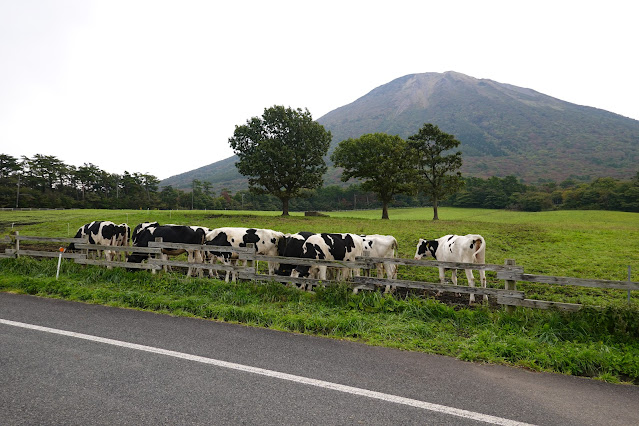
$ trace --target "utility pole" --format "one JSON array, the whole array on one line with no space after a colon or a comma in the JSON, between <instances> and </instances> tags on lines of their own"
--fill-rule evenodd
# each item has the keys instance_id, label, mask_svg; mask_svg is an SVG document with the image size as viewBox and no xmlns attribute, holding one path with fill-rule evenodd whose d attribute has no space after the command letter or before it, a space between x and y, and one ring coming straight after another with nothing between
<instances>
[{"instance_id":1,"label":"utility pole","mask_svg":"<svg viewBox=\"0 0 639 426\"><path fill-rule=\"evenodd\" d=\"M19 208L19 204L20 188L20 179L21 175L22 174L18 173L17 191L16 204L16 209Z\"/></svg>"}]
</instances>

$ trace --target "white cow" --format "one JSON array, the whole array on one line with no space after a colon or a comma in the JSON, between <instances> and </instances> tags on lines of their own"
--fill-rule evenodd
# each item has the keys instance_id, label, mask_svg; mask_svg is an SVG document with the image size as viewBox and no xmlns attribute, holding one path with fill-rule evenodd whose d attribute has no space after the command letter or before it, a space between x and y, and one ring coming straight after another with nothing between
<instances>
[{"instance_id":1,"label":"white cow","mask_svg":"<svg viewBox=\"0 0 639 426\"><path fill-rule=\"evenodd\" d=\"M392 235L383 235L373 234L371 235L360 235L363 239L363 253L368 256L375 258L396 258L398 246L397 240ZM390 262L376 263L377 273L377 277L384 277L385 274L388 279L397 279L397 265Z\"/></svg>"},{"instance_id":2,"label":"white cow","mask_svg":"<svg viewBox=\"0 0 639 426\"><path fill-rule=\"evenodd\" d=\"M486 244L484 239L481 235L473 234L463 236L453 235L447 235L435 240L430 240L420 239L417 248L415 255L415 259L431 256L439 261L448 262L470 263L485 264L485 258ZM468 281L469 287L475 287L475 282L472 269L465 269L466 274ZM486 288L485 270L479 269L480 280L483 288ZM442 284L445 282L445 267L439 267L439 277ZM456 269L452 269L452 283L457 286ZM470 293L470 303L475 301L474 294ZM484 294L484 301L489 299Z\"/></svg>"}]
</instances>

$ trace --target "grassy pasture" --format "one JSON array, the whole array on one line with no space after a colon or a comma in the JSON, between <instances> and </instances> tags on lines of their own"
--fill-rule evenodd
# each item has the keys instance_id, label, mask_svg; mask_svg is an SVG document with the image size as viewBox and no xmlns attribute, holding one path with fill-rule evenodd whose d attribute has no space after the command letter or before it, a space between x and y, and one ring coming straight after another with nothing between
<instances>
[{"instance_id":1,"label":"grassy pasture","mask_svg":"<svg viewBox=\"0 0 639 426\"><path fill-rule=\"evenodd\" d=\"M146 221L205 226L211 228L226 226L259 227L293 233L301 231L324 232L348 232L362 234L392 234L399 240L399 257L412 258L419 238L435 238L448 234L480 233L487 241L487 263L503 264L506 259L515 259L526 273L594 279L627 280L628 265L632 270L632 281L639 281L639 250L635 244L639 239L639 215L635 213L596 211L564 211L528 213L481 209L440 208L441 221L433 222L431 209L391 209L389 222L380 220L380 211L357 211L331 212L329 217L306 217L298 212L285 219L277 212L207 211L183 211L87 210L0 212L0 236L8 234L13 228L25 235L60 237L73 237L79 227L93 220L110 220L116 223L126 222L133 228L136 224ZM572 303L586 303L600 306L612 303L623 303L626 299L626 292L613 290L575 288L519 283L518 288L525 290L528 297ZM438 281L436 268L419 269L400 267L399 278ZM488 272L488 286L502 288L504 284Z\"/></svg>"},{"instance_id":2,"label":"grassy pasture","mask_svg":"<svg viewBox=\"0 0 639 426\"><path fill-rule=\"evenodd\" d=\"M55 281L55 260L0 259L0 291L9 291L220 320L337 338L360 340L366 343L454 356L466 360L511 364L531 369L594 377L613 382L625 381L639 384L639 292L633 292L631 305L626 304L626 291L564 287L518 283L530 298L596 305L604 309L585 309L577 313L517 309L513 314L480 306L472 309L446 306L436 301L413 296L390 297L375 293L353 294L345 287L333 287L310 294L276 284L256 285L250 283L228 284L216 280L188 278L178 274L150 274L81 266L65 260L60 281ZM114 211L92 210L0 212L0 238L14 230L26 235L61 237L73 236L78 227L93 220L110 220L117 223L126 222L132 227L143 221L207 226L211 228L226 226L262 227L288 232L308 231L393 234L398 240L400 257L412 258L419 237L435 238L450 233L481 233L487 241L487 263L499 264L512 257L527 273L585 278L627 280L627 266L632 265L632 281L639 281L639 214L590 211L523 213L489 210L442 208L439 222L433 222L431 209L390 210L391 221L381 221L379 211L331 212L329 217L306 217L297 213L285 219L276 212L177 211ZM438 281L436 268L416 270L402 267L400 277ZM503 283L489 273L489 286L503 288Z\"/></svg>"}]
</instances>

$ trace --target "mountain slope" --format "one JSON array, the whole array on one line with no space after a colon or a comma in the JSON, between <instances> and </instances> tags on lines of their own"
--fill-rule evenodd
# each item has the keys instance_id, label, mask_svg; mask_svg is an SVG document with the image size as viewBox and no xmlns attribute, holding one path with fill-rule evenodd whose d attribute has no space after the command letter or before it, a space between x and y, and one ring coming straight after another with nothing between
<instances>
[{"instance_id":1,"label":"mountain slope","mask_svg":"<svg viewBox=\"0 0 639 426\"><path fill-rule=\"evenodd\" d=\"M598 109L572 104L532 90L485 79L478 79L454 72L415 74L404 76L379 87L350 104L338 108L316 120L334 134L330 153L340 141L367 133L381 132L400 135L405 138L416 133L424 123L433 123L462 142L461 146L464 162L462 169L463 175L483 177L514 175L528 182L544 179L562 180L572 175L593 177L604 176L628 178L636 173L639 159L639 121ZM246 184L240 175L229 169L237 159L231 158L166 180L161 183L182 187L170 182L190 182L192 178L211 181L216 188L222 183Z\"/></svg>"}]
</instances>

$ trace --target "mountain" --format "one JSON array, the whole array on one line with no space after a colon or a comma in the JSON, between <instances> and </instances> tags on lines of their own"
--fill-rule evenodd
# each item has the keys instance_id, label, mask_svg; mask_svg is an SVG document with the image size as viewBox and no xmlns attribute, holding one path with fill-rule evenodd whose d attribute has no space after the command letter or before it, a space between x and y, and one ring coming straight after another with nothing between
<instances>
[{"instance_id":1,"label":"mountain","mask_svg":"<svg viewBox=\"0 0 639 426\"><path fill-rule=\"evenodd\" d=\"M398 135L404 138L416 133L424 123L434 123L443 131L454 135L461 143L464 163L462 167L462 175L482 177L515 175L526 182L535 182L541 179L563 180L571 176L594 178L604 176L626 179L637 174L639 159L639 121L599 109L572 104L532 90L485 79L478 79L452 71L444 73L411 74L394 80L373 90L352 103L334 110L316 120L334 135L329 154L340 141L370 133L381 132ZM235 156L225 160L162 181L161 185L188 188L192 179L209 180L217 190L223 187L233 190L246 188L246 180L234 170ZM325 183L335 183L339 181L334 169L329 169Z\"/></svg>"}]
</instances>

